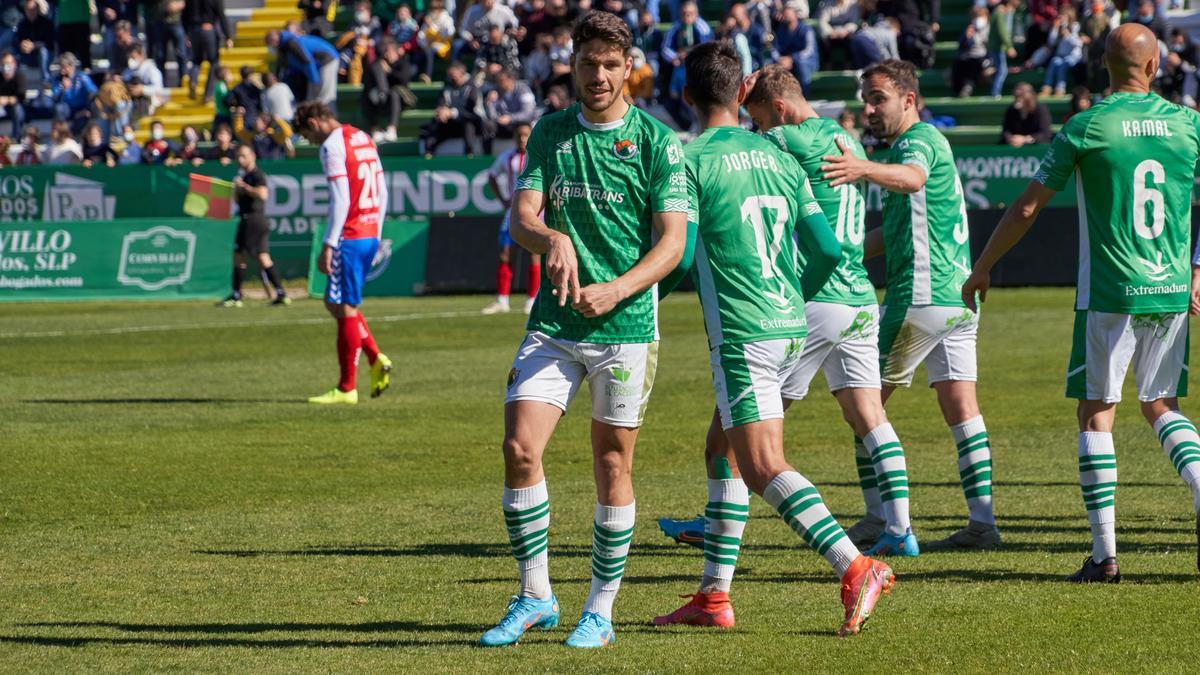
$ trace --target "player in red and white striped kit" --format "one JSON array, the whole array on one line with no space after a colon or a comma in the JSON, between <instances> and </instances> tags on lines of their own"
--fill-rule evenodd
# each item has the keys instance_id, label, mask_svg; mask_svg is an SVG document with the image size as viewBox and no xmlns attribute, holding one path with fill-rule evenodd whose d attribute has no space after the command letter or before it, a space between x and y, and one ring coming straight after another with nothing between
<instances>
[{"instance_id":1,"label":"player in red and white striped kit","mask_svg":"<svg viewBox=\"0 0 1200 675\"><path fill-rule=\"evenodd\" d=\"M377 397L388 387L392 363L378 348L362 315L357 308L361 303L363 286L379 247L383 218L386 212L388 192L377 148L368 134L352 126L339 123L327 106L319 102L309 102L298 106L295 115L295 127L309 142L320 145L320 159L329 184L330 195L328 225L317 264L320 271L328 276L325 297L326 308L338 323L337 349L340 371L339 385L324 394L309 398L309 402L318 404L357 403L356 377L359 352L365 351L371 367L371 397Z\"/></svg>"},{"instance_id":2,"label":"player in red and white striped kit","mask_svg":"<svg viewBox=\"0 0 1200 675\"><path fill-rule=\"evenodd\" d=\"M488 171L489 185L504 206L505 210L499 233L500 252L497 273L497 299L482 310L483 315L510 312L509 297L513 278L512 251L514 243L509 232L509 224L516 181L525 167L527 155L526 147L531 131L531 126L525 122L514 126L513 133L515 147L500 154ZM527 287L528 295L524 307L524 313L529 314L538 291L540 280L540 255L532 254L527 272Z\"/></svg>"}]
</instances>

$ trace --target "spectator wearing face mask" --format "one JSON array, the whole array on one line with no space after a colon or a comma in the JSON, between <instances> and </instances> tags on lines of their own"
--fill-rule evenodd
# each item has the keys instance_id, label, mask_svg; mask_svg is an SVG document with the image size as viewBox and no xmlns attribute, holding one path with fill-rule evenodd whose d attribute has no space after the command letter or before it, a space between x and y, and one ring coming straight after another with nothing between
<instances>
[{"instance_id":1,"label":"spectator wearing face mask","mask_svg":"<svg viewBox=\"0 0 1200 675\"><path fill-rule=\"evenodd\" d=\"M127 61L127 67L121 77L128 83L132 78L137 78L141 84L143 94L149 98L151 102L149 113L151 114L169 99L169 90L165 89L163 76L161 71L153 60L147 57L147 51L144 45L140 43L134 43L129 50L129 57Z\"/></svg>"},{"instance_id":2,"label":"spectator wearing face mask","mask_svg":"<svg viewBox=\"0 0 1200 675\"><path fill-rule=\"evenodd\" d=\"M1167 42L1169 35L1169 25L1157 9L1154 0L1139 0L1127 21L1141 24L1151 30L1160 41Z\"/></svg>"},{"instance_id":3,"label":"spectator wearing face mask","mask_svg":"<svg viewBox=\"0 0 1200 675\"><path fill-rule=\"evenodd\" d=\"M82 147L82 167L89 168L97 165L111 167L116 166L119 160L119 154L109 145L99 124L91 123L85 128L83 136L84 140Z\"/></svg>"},{"instance_id":4,"label":"spectator wearing face mask","mask_svg":"<svg viewBox=\"0 0 1200 675\"><path fill-rule=\"evenodd\" d=\"M12 128L12 138L18 138L23 127L26 116L25 101L27 87L24 75L20 72L15 56L10 52L5 51L0 57L0 104L7 119L11 120Z\"/></svg>"},{"instance_id":5,"label":"spectator wearing face mask","mask_svg":"<svg viewBox=\"0 0 1200 675\"><path fill-rule=\"evenodd\" d=\"M109 141L119 153L119 158L118 163L121 165L140 164L142 161L142 147L137 143L134 128L130 125L126 125L124 128L120 137L114 136Z\"/></svg>"},{"instance_id":6,"label":"spectator wearing face mask","mask_svg":"<svg viewBox=\"0 0 1200 675\"><path fill-rule=\"evenodd\" d=\"M630 75L625 82L625 96L633 100L638 106L647 107L654 98L654 73L640 49L632 47L631 52L632 66Z\"/></svg>"},{"instance_id":7,"label":"spectator wearing face mask","mask_svg":"<svg viewBox=\"0 0 1200 675\"><path fill-rule=\"evenodd\" d=\"M40 144L40 132L37 127L28 124L23 131L21 148L14 161L14 165L37 165L42 163L42 156L43 148Z\"/></svg>"},{"instance_id":8,"label":"spectator wearing face mask","mask_svg":"<svg viewBox=\"0 0 1200 675\"><path fill-rule=\"evenodd\" d=\"M971 23L964 28L959 43L957 55L952 68L952 88L958 97L966 97L972 94L982 78L990 32L989 17L987 10L983 8L974 8L971 12Z\"/></svg>"},{"instance_id":9,"label":"spectator wearing face mask","mask_svg":"<svg viewBox=\"0 0 1200 675\"><path fill-rule=\"evenodd\" d=\"M142 148L141 159L142 163L153 165L164 165L174 154L175 147L166 139L163 125L160 120L151 121L150 138Z\"/></svg>"},{"instance_id":10,"label":"spectator wearing face mask","mask_svg":"<svg viewBox=\"0 0 1200 675\"><path fill-rule=\"evenodd\" d=\"M1052 137L1051 118L1048 108L1038 100L1032 85L1021 82L1014 87L1013 102L1007 110L1003 119L1000 143L1015 147L1021 147L1028 144L1049 143Z\"/></svg>"},{"instance_id":11,"label":"spectator wearing face mask","mask_svg":"<svg viewBox=\"0 0 1200 675\"><path fill-rule=\"evenodd\" d=\"M82 159L82 147L75 139L71 131L70 125L64 121L57 121L52 124L51 131L51 143L47 145L43 155L43 163L50 165L78 165Z\"/></svg>"}]
</instances>

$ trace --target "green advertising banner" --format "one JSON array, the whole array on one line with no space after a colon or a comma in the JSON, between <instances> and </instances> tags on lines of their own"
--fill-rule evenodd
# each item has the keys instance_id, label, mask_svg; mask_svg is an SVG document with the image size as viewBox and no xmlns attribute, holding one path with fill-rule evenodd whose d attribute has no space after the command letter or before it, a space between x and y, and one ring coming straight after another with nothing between
<instances>
[{"instance_id":1,"label":"green advertising banner","mask_svg":"<svg viewBox=\"0 0 1200 675\"><path fill-rule=\"evenodd\" d=\"M185 218L148 218L95 221L63 221L43 224L14 222L0 223L0 301L218 298L228 291L235 222Z\"/></svg>"},{"instance_id":2,"label":"green advertising banner","mask_svg":"<svg viewBox=\"0 0 1200 675\"><path fill-rule=\"evenodd\" d=\"M229 181L236 173L236 167L207 163L197 167L128 166L112 168L53 167L49 166L13 167L0 171L0 221L38 221L47 222L181 216L190 173L195 172ZM444 215L499 216L503 207L489 190L487 171L493 159L486 157L449 157L431 158L384 158L390 196L389 215L396 217ZM261 163L270 183L266 212L270 222L272 255L282 273L290 279L306 275L312 237L324 228L330 194L318 160L288 160ZM954 148L968 209L1002 208L1015 199L1034 175L1047 146L1008 147L996 146L963 146ZM1066 191L1052 200L1052 206L1074 206L1074 191ZM869 193L868 208L881 208L881 192L876 188Z\"/></svg>"},{"instance_id":3,"label":"green advertising banner","mask_svg":"<svg viewBox=\"0 0 1200 675\"><path fill-rule=\"evenodd\" d=\"M429 220L422 218L405 220L386 220L384 224L379 248L366 279L364 296L412 296L424 293ZM317 257L322 248L321 232L314 231L310 240L311 250L308 274L309 292L312 297L322 297L325 290L327 277L317 269Z\"/></svg>"}]
</instances>

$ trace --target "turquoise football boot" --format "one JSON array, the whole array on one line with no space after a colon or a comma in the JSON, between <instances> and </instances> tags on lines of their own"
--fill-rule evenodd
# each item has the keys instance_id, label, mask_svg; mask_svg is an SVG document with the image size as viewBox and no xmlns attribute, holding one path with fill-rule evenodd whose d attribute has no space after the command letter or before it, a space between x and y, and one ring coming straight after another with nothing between
<instances>
[{"instance_id":1,"label":"turquoise football boot","mask_svg":"<svg viewBox=\"0 0 1200 675\"><path fill-rule=\"evenodd\" d=\"M516 644L522 635L531 628L538 628L548 630L557 626L560 612L559 605L554 595L547 599L513 596L508 606L506 613L497 625L483 634L480 639L480 645L490 647L504 646Z\"/></svg>"},{"instance_id":2,"label":"turquoise football boot","mask_svg":"<svg viewBox=\"0 0 1200 675\"><path fill-rule=\"evenodd\" d=\"M584 612L577 626L565 642L566 646L574 648L600 648L611 644L616 640L611 621L594 612Z\"/></svg>"}]
</instances>

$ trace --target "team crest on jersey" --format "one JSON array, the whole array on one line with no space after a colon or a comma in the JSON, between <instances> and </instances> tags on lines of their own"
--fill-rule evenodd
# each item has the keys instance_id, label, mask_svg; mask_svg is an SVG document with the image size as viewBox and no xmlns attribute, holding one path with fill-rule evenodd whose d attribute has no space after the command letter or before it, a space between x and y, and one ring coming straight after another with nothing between
<instances>
[{"instance_id":1,"label":"team crest on jersey","mask_svg":"<svg viewBox=\"0 0 1200 675\"><path fill-rule=\"evenodd\" d=\"M507 381L507 388L511 389L516 382L519 376L519 369L515 368L511 368L508 374Z\"/></svg>"},{"instance_id":2,"label":"team crest on jersey","mask_svg":"<svg viewBox=\"0 0 1200 675\"><path fill-rule=\"evenodd\" d=\"M681 161L683 153L681 148L682 147L675 143L667 145L667 157L669 165L676 165Z\"/></svg>"},{"instance_id":3,"label":"team crest on jersey","mask_svg":"<svg viewBox=\"0 0 1200 675\"><path fill-rule=\"evenodd\" d=\"M613 152L616 157L622 160L629 160L634 158L637 154L638 148L631 140L625 139L615 141L613 148Z\"/></svg>"}]
</instances>

